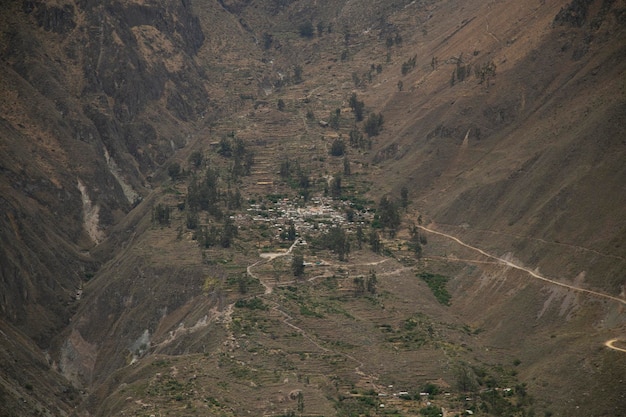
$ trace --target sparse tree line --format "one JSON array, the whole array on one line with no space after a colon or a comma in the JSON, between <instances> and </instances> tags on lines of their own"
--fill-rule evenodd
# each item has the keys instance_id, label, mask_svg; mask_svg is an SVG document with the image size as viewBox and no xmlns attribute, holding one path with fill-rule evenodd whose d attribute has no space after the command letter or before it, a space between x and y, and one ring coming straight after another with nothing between
<instances>
[{"instance_id":1,"label":"sparse tree line","mask_svg":"<svg viewBox=\"0 0 626 417\"><path fill-rule=\"evenodd\" d=\"M201 247L207 248L218 245L225 248L230 247L234 238L238 235L238 230L231 217L232 212L241 208L243 200L241 193L236 184L239 177L250 175L251 168L254 162L254 153L248 149L244 141L231 132L219 141L216 151L217 157L222 159L221 164L214 164L198 151L193 152L188 159L188 167L186 171L182 169L179 163L175 162L168 166L168 173L172 181L187 180L187 193L183 202L178 204L178 210L184 213L184 224L187 229L193 231L193 237ZM153 223L163 226L169 226L171 219L171 207L161 204L154 206L152 215ZM225 174L217 166L226 165Z\"/></svg>"},{"instance_id":2,"label":"sparse tree line","mask_svg":"<svg viewBox=\"0 0 626 417\"><path fill-rule=\"evenodd\" d=\"M452 57L451 60L454 64L454 68L451 74L450 85L453 86L457 83L465 81L473 74L478 80L479 84L487 83L487 86L491 79L495 78L496 74L496 65L493 60L473 65L470 63L466 63L463 59L462 53L457 57ZM401 75L406 75L416 67L417 61L417 56L415 55L401 64ZM433 71L439 66L439 62L438 58L433 56L430 64ZM401 79L397 84L399 92L403 90L404 84ZM475 50L474 55L479 53Z\"/></svg>"},{"instance_id":3,"label":"sparse tree line","mask_svg":"<svg viewBox=\"0 0 626 417\"><path fill-rule=\"evenodd\" d=\"M305 201L308 201L310 196L312 183L308 172L302 168L298 160L293 160L286 158L280 162L279 175L284 180L293 188L297 189Z\"/></svg>"},{"instance_id":4,"label":"sparse tree line","mask_svg":"<svg viewBox=\"0 0 626 417\"><path fill-rule=\"evenodd\" d=\"M469 78L473 71L475 78L478 79L479 84L487 83L489 85L490 80L496 77L496 65L493 60L480 64L472 65L463 61L463 53L457 58L455 60L455 68L452 72L450 81L450 85L453 86L458 82L462 82Z\"/></svg>"},{"instance_id":5,"label":"sparse tree line","mask_svg":"<svg viewBox=\"0 0 626 417\"><path fill-rule=\"evenodd\" d=\"M356 93L352 93L349 99L349 104L354 116L354 124L349 132L348 141L349 146L356 149L369 150L372 146L372 138L379 135L383 128L384 120L382 113L371 112L365 119L365 102L359 99ZM332 142L329 152L331 156L342 156L347 153L346 144L341 135ZM341 109L337 108L329 114L328 125L335 130L340 130L343 121ZM358 127L357 123L362 123L362 130Z\"/></svg>"}]
</instances>

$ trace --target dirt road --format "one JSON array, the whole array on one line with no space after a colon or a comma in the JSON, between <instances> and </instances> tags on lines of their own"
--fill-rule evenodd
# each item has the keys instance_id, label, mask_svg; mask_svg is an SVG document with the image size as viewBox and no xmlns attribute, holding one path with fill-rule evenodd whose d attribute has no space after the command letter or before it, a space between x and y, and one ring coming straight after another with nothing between
<instances>
[{"instance_id":1,"label":"dirt road","mask_svg":"<svg viewBox=\"0 0 626 417\"><path fill-rule=\"evenodd\" d=\"M626 300L618 297L564 283L545 277L528 268L518 265L510 261L488 253L481 249L466 243L454 236L423 226L417 226L421 229L429 233L435 234L449 239L484 256L495 260L502 264L518 270L524 271L532 277L550 284L567 288L574 291L588 294L593 296L610 300L626 305Z\"/></svg>"},{"instance_id":2,"label":"dirt road","mask_svg":"<svg viewBox=\"0 0 626 417\"><path fill-rule=\"evenodd\" d=\"M429 233L435 234L450 239L463 246L479 253L484 256L495 260L512 268L526 272L532 277L536 279L541 280L550 284L567 288L574 291L588 294L593 296L610 300L626 305L626 300L610 295L564 283L545 277L527 268L515 264L510 261L497 257L486 252L481 249L468 244L462 241L456 237L424 226L417 226L421 229ZM615 346L615 342L620 341L620 339L616 338L607 341L603 344L607 347L611 349L626 353L626 349Z\"/></svg>"}]
</instances>

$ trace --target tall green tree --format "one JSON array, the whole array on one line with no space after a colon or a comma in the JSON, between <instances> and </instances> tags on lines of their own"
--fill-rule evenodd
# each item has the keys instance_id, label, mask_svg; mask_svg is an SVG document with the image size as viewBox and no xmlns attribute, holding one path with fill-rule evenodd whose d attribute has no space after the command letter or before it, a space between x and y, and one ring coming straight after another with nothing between
<instances>
[{"instance_id":1,"label":"tall green tree","mask_svg":"<svg viewBox=\"0 0 626 417\"><path fill-rule=\"evenodd\" d=\"M342 138L338 138L333 141L333 142L331 146L330 153L333 156L340 156L344 155L345 151L345 143Z\"/></svg>"},{"instance_id":2,"label":"tall green tree","mask_svg":"<svg viewBox=\"0 0 626 417\"><path fill-rule=\"evenodd\" d=\"M380 131L384 122L383 117L381 113L376 114L371 112L365 123L364 128L365 131L370 137L379 135Z\"/></svg>"},{"instance_id":3,"label":"tall green tree","mask_svg":"<svg viewBox=\"0 0 626 417\"><path fill-rule=\"evenodd\" d=\"M343 160L343 170L344 176L350 176L351 174L351 169L350 162L347 156L345 156Z\"/></svg>"},{"instance_id":4,"label":"tall green tree","mask_svg":"<svg viewBox=\"0 0 626 417\"><path fill-rule=\"evenodd\" d=\"M376 274L373 270L371 270L366 282L367 291L371 294L375 294L377 290L377 284L378 282Z\"/></svg>"},{"instance_id":5,"label":"tall green tree","mask_svg":"<svg viewBox=\"0 0 626 417\"><path fill-rule=\"evenodd\" d=\"M338 172L337 175L336 173L331 181L331 187L330 191L333 198L337 198L341 196L342 188L342 178L341 176Z\"/></svg>"},{"instance_id":6,"label":"tall green tree","mask_svg":"<svg viewBox=\"0 0 626 417\"><path fill-rule=\"evenodd\" d=\"M363 101L358 100L357 95L356 93L352 93L352 94L349 100L349 104L353 112L354 112L356 121L359 122L363 120L365 106Z\"/></svg>"},{"instance_id":7,"label":"tall green tree","mask_svg":"<svg viewBox=\"0 0 626 417\"><path fill-rule=\"evenodd\" d=\"M383 229L387 229L391 237L395 236L395 234L400 224L401 220L400 216L399 209L396 203L385 196L383 196L380 201L377 212L378 218L381 225Z\"/></svg>"},{"instance_id":8,"label":"tall green tree","mask_svg":"<svg viewBox=\"0 0 626 417\"><path fill-rule=\"evenodd\" d=\"M374 229L372 229L369 234L368 238L371 250L376 253L380 253L382 250L382 243L379 236L377 231Z\"/></svg>"},{"instance_id":9,"label":"tall green tree","mask_svg":"<svg viewBox=\"0 0 626 417\"><path fill-rule=\"evenodd\" d=\"M305 266L304 263L304 258L302 254L303 253L297 252L293 254L292 259L291 267L293 275L298 278L302 276L304 273Z\"/></svg>"},{"instance_id":10,"label":"tall green tree","mask_svg":"<svg viewBox=\"0 0 626 417\"><path fill-rule=\"evenodd\" d=\"M177 162L172 162L168 167L168 174L172 180L177 180L179 177L181 173L181 167L179 163Z\"/></svg>"},{"instance_id":11,"label":"tall green tree","mask_svg":"<svg viewBox=\"0 0 626 417\"><path fill-rule=\"evenodd\" d=\"M409 200L408 199L408 188L405 186L404 185L401 189L400 193L401 199L401 205L405 210L407 209Z\"/></svg>"}]
</instances>

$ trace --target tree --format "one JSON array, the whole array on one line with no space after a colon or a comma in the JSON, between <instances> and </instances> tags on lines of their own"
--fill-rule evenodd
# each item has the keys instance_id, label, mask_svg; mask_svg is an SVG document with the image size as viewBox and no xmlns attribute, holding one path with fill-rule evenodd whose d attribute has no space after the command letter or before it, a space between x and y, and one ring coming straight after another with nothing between
<instances>
[{"instance_id":1,"label":"tree","mask_svg":"<svg viewBox=\"0 0 626 417\"><path fill-rule=\"evenodd\" d=\"M369 238L369 243L372 251L376 253L380 253L382 250L382 243L379 236L377 231L373 229L370 231Z\"/></svg>"},{"instance_id":2,"label":"tree","mask_svg":"<svg viewBox=\"0 0 626 417\"><path fill-rule=\"evenodd\" d=\"M303 255L298 252L293 254L291 266L292 272L294 276L299 278L300 277L304 274L304 268L305 268Z\"/></svg>"},{"instance_id":3,"label":"tree","mask_svg":"<svg viewBox=\"0 0 626 417\"><path fill-rule=\"evenodd\" d=\"M298 412L302 414L304 410L304 397L302 391L299 391L297 397L297 408Z\"/></svg>"},{"instance_id":4,"label":"tree","mask_svg":"<svg viewBox=\"0 0 626 417\"><path fill-rule=\"evenodd\" d=\"M457 382L457 388L462 392L471 392L476 391L477 385L474 372L465 365L461 364L456 370Z\"/></svg>"},{"instance_id":5,"label":"tree","mask_svg":"<svg viewBox=\"0 0 626 417\"><path fill-rule=\"evenodd\" d=\"M367 291L371 294L375 294L377 290L377 277L374 271L372 270L371 270L366 283Z\"/></svg>"},{"instance_id":6,"label":"tree","mask_svg":"<svg viewBox=\"0 0 626 417\"><path fill-rule=\"evenodd\" d=\"M299 172L298 183L301 189L308 189L310 186L310 180L309 176L306 172L302 171Z\"/></svg>"},{"instance_id":7,"label":"tree","mask_svg":"<svg viewBox=\"0 0 626 417\"><path fill-rule=\"evenodd\" d=\"M363 277L362 276L358 276L353 279L353 282L355 287L354 292L355 290L355 296L362 295L365 291L365 281Z\"/></svg>"},{"instance_id":8,"label":"tree","mask_svg":"<svg viewBox=\"0 0 626 417\"><path fill-rule=\"evenodd\" d=\"M279 172L279 175L283 178L289 178L291 174L291 163L289 159L290 158L286 158L282 160L281 160Z\"/></svg>"},{"instance_id":9,"label":"tree","mask_svg":"<svg viewBox=\"0 0 626 417\"><path fill-rule=\"evenodd\" d=\"M345 151L345 144L342 138L338 138L333 141L333 142L331 146L330 153L333 156L340 156L344 155Z\"/></svg>"},{"instance_id":10,"label":"tree","mask_svg":"<svg viewBox=\"0 0 626 417\"><path fill-rule=\"evenodd\" d=\"M239 293L241 294L245 294L248 292L249 286L248 278L246 274L242 274L237 278Z\"/></svg>"},{"instance_id":11,"label":"tree","mask_svg":"<svg viewBox=\"0 0 626 417\"><path fill-rule=\"evenodd\" d=\"M351 169L350 162L347 156L343 158L343 170L344 176L350 176L351 174Z\"/></svg>"},{"instance_id":12,"label":"tree","mask_svg":"<svg viewBox=\"0 0 626 417\"><path fill-rule=\"evenodd\" d=\"M370 138L366 139L360 131L356 129L352 129L349 134L350 146L359 148L364 149L371 149L372 142Z\"/></svg>"},{"instance_id":13,"label":"tree","mask_svg":"<svg viewBox=\"0 0 626 417\"><path fill-rule=\"evenodd\" d=\"M356 229L356 236L358 249L361 249L362 247L362 242L364 242L365 238L363 230L361 225L358 225Z\"/></svg>"},{"instance_id":14,"label":"tree","mask_svg":"<svg viewBox=\"0 0 626 417\"><path fill-rule=\"evenodd\" d=\"M158 205L154 207L152 215L153 222L157 223L160 225L170 225L170 208L162 204L158 204Z\"/></svg>"},{"instance_id":15,"label":"tree","mask_svg":"<svg viewBox=\"0 0 626 417\"><path fill-rule=\"evenodd\" d=\"M416 55L415 55L407 61L403 63L401 69L402 75L405 75L410 71L415 68L416 64Z\"/></svg>"},{"instance_id":16,"label":"tree","mask_svg":"<svg viewBox=\"0 0 626 417\"><path fill-rule=\"evenodd\" d=\"M376 136L379 134L383 124L383 117L381 113L376 114L371 112L365 123L364 128L365 132L370 136Z\"/></svg>"},{"instance_id":17,"label":"tree","mask_svg":"<svg viewBox=\"0 0 626 417\"><path fill-rule=\"evenodd\" d=\"M400 224L400 215L399 210L396 203L385 196L383 196L379 202L379 206L377 210L378 219L380 224L383 228L388 228L389 232L392 237L395 236L395 233Z\"/></svg>"},{"instance_id":18,"label":"tree","mask_svg":"<svg viewBox=\"0 0 626 417\"><path fill-rule=\"evenodd\" d=\"M340 126L341 119L340 115L341 111L338 107L333 113L332 111L329 117L329 124L333 129L338 130Z\"/></svg>"},{"instance_id":19,"label":"tree","mask_svg":"<svg viewBox=\"0 0 626 417\"><path fill-rule=\"evenodd\" d=\"M232 147L230 139L227 137L222 137L219 143L217 153L224 157L231 157L232 153Z\"/></svg>"},{"instance_id":20,"label":"tree","mask_svg":"<svg viewBox=\"0 0 626 417\"><path fill-rule=\"evenodd\" d=\"M263 33L263 41L264 49L266 49L266 50L270 48L273 42L273 35L269 33Z\"/></svg>"},{"instance_id":21,"label":"tree","mask_svg":"<svg viewBox=\"0 0 626 417\"><path fill-rule=\"evenodd\" d=\"M341 196L341 183L342 179L340 174L338 172L337 175L336 173L331 181L331 187L330 191L333 198L337 198Z\"/></svg>"},{"instance_id":22,"label":"tree","mask_svg":"<svg viewBox=\"0 0 626 417\"><path fill-rule=\"evenodd\" d=\"M203 156L201 152L199 151L193 151L189 158L189 162L194 168L199 169L202 164L203 160Z\"/></svg>"},{"instance_id":23,"label":"tree","mask_svg":"<svg viewBox=\"0 0 626 417\"><path fill-rule=\"evenodd\" d=\"M302 74L303 76L303 71L302 66L298 65L297 64L294 68L294 82L297 84L301 83L303 81Z\"/></svg>"},{"instance_id":24,"label":"tree","mask_svg":"<svg viewBox=\"0 0 626 417\"><path fill-rule=\"evenodd\" d=\"M186 221L186 225L188 229L193 230L197 228L199 224L199 217L197 211L193 210L191 210L187 212Z\"/></svg>"},{"instance_id":25,"label":"tree","mask_svg":"<svg viewBox=\"0 0 626 417\"><path fill-rule=\"evenodd\" d=\"M486 81L489 86L489 79L496 77L496 66L493 60L489 61L489 62L477 67L475 71L475 75L479 78L479 83L481 84Z\"/></svg>"},{"instance_id":26,"label":"tree","mask_svg":"<svg viewBox=\"0 0 626 417\"><path fill-rule=\"evenodd\" d=\"M293 222L291 222L287 231L287 240L291 241L295 241L296 235L296 230L295 226Z\"/></svg>"},{"instance_id":27,"label":"tree","mask_svg":"<svg viewBox=\"0 0 626 417\"><path fill-rule=\"evenodd\" d=\"M346 220L349 222L354 222L354 220L355 212L353 208L349 207L348 207L345 212L346 214Z\"/></svg>"},{"instance_id":28,"label":"tree","mask_svg":"<svg viewBox=\"0 0 626 417\"><path fill-rule=\"evenodd\" d=\"M181 167L179 163L177 162L172 162L168 167L168 174L172 180L176 180L179 176L181 171Z\"/></svg>"},{"instance_id":29,"label":"tree","mask_svg":"<svg viewBox=\"0 0 626 417\"><path fill-rule=\"evenodd\" d=\"M315 33L315 29L311 21L307 19L307 21L302 22L299 27L299 32L301 37L309 38L313 37L314 33Z\"/></svg>"},{"instance_id":30,"label":"tree","mask_svg":"<svg viewBox=\"0 0 626 417\"><path fill-rule=\"evenodd\" d=\"M352 94L349 101L350 106L353 111L355 115L356 121L362 121L363 119L364 106L364 102L358 100L357 95L356 93L352 93Z\"/></svg>"},{"instance_id":31,"label":"tree","mask_svg":"<svg viewBox=\"0 0 626 417\"><path fill-rule=\"evenodd\" d=\"M316 244L325 249L331 250L337 253L339 261L343 261L350 252L350 245L349 240L344 230L339 226L333 226L323 235L316 240Z\"/></svg>"},{"instance_id":32,"label":"tree","mask_svg":"<svg viewBox=\"0 0 626 417\"><path fill-rule=\"evenodd\" d=\"M277 108L279 111L283 111L285 108L285 103L283 99L279 99L277 102Z\"/></svg>"},{"instance_id":33,"label":"tree","mask_svg":"<svg viewBox=\"0 0 626 417\"><path fill-rule=\"evenodd\" d=\"M324 30L324 23L321 21L320 20L317 24L317 29L318 35L320 38L323 34Z\"/></svg>"},{"instance_id":34,"label":"tree","mask_svg":"<svg viewBox=\"0 0 626 417\"><path fill-rule=\"evenodd\" d=\"M401 206L406 210L408 206L408 190L406 186L403 186L400 191L401 201Z\"/></svg>"},{"instance_id":35,"label":"tree","mask_svg":"<svg viewBox=\"0 0 626 417\"><path fill-rule=\"evenodd\" d=\"M232 220L229 215L225 216L222 232L220 238L220 243L223 248L229 248L231 245L233 239L238 233L237 227Z\"/></svg>"}]
</instances>

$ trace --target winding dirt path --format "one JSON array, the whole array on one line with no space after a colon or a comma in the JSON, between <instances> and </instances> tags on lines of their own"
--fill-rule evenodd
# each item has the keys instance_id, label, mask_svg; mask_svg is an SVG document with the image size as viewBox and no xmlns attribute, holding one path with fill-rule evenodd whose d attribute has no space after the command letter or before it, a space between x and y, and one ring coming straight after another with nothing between
<instances>
[{"instance_id":1,"label":"winding dirt path","mask_svg":"<svg viewBox=\"0 0 626 417\"><path fill-rule=\"evenodd\" d=\"M456 237L446 233L442 232L420 225L419 228L427 232L441 236L454 241L460 245L479 253L484 256L497 261L500 263L515 269L523 271L527 273L532 277L550 284L566 288L574 291L588 294L600 298L611 300L626 305L626 300L618 297L564 283L545 277L530 269L516 264L510 261L488 253L481 249L466 243Z\"/></svg>"},{"instance_id":2,"label":"winding dirt path","mask_svg":"<svg viewBox=\"0 0 626 417\"><path fill-rule=\"evenodd\" d=\"M322 352L331 353L340 355L357 364L354 369L356 374L371 384L375 389L380 389L376 383L378 379L374 374L369 374L363 371L364 362L347 353L328 348L322 345L304 329L292 323L293 317L287 312L282 307L278 302L272 300L273 307L271 308L283 316L283 323L299 333ZM269 253L261 254L263 258L247 267L247 272L250 277L257 279L265 287L264 295L269 295L273 292L273 288L252 271L257 266L269 262L279 257L286 256L290 254L297 245L301 243L301 239L297 239L286 252ZM350 264L356 266L376 266L388 261L389 257L381 260L363 263ZM307 281L311 282L317 279L327 277L333 274L325 273L309 278ZM404 267L393 271L381 274L382 275L392 275L409 268ZM281 285L296 282L295 281L281 282ZM326 266L333 266L333 263L327 263ZM234 304L230 306L231 310Z\"/></svg>"},{"instance_id":3,"label":"winding dirt path","mask_svg":"<svg viewBox=\"0 0 626 417\"><path fill-rule=\"evenodd\" d=\"M265 289L264 294L271 294L274 288L265 282L252 271L253 268L261 264L267 263L276 258L289 255L297 245L303 241L297 238L287 251L283 252L269 253L265 253L261 254L262 259L250 265L246 269L247 273L250 277L258 280L263 285Z\"/></svg>"},{"instance_id":4,"label":"winding dirt path","mask_svg":"<svg viewBox=\"0 0 626 417\"><path fill-rule=\"evenodd\" d=\"M621 260L625 260L626 258L616 255L606 254L596 250L583 246L560 242L550 241L540 238L505 232L496 231L487 229L482 229L444 223L437 223L443 226L455 228L459 228L471 230L476 232L492 234L494 235L509 236L518 239L529 240L539 242L544 244L567 247L572 249L595 254L603 257Z\"/></svg>"},{"instance_id":5,"label":"winding dirt path","mask_svg":"<svg viewBox=\"0 0 626 417\"><path fill-rule=\"evenodd\" d=\"M494 260L509 267L523 271L527 273L532 277L550 284L566 288L570 290L587 294L600 298L618 302L623 305L626 305L626 300L621 298L595 291L586 289L572 285L563 283L543 276L527 268L518 265L512 262L490 254L481 249L468 244L462 241L455 236L426 227L420 225L419 228L429 233L435 234L449 239L454 241L460 245L479 253L484 256ZM604 345L610 349L626 353L626 349L615 346L615 342L620 341L618 337L605 342Z\"/></svg>"}]
</instances>

